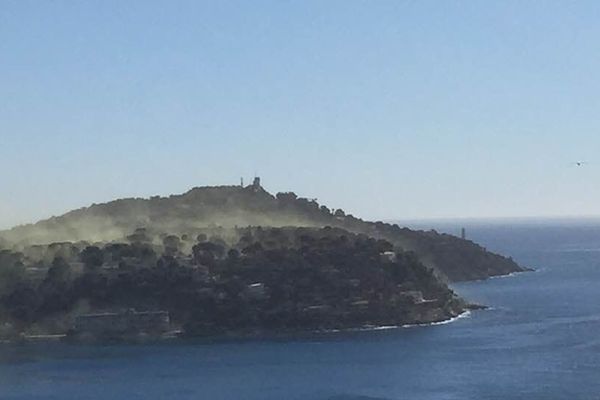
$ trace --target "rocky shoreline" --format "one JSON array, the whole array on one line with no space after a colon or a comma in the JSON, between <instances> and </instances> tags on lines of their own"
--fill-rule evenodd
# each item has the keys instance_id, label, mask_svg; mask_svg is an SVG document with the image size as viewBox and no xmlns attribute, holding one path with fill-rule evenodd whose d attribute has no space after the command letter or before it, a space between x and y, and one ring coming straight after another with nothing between
<instances>
[{"instance_id":1,"label":"rocky shoreline","mask_svg":"<svg viewBox=\"0 0 600 400\"><path fill-rule=\"evenodd\" d=\"M240 331L232 330L216 335L190 335L180 330L172 330L159 335L145 334L131 334L108 338L102 338L90 336L78 336L70 333L39 335L31 335L21 334L16 337L0 338L0 344L8 345L45 342L62 342L74 344L111 343L125 343L138 344L177 339L218 341L254 339L275 339L301 337L324 334L339 333L364 332L386 330L435 326L448 324L463 318L467 318L471 315L472 311L489 309L489 307L475 304L468 304L461 312L449 314L441 318L433 318L429 320L418 320L386 325L367 325L317 329L301 329L273 331L258 330L252 331Z\"/></svg>"}]
</instances>

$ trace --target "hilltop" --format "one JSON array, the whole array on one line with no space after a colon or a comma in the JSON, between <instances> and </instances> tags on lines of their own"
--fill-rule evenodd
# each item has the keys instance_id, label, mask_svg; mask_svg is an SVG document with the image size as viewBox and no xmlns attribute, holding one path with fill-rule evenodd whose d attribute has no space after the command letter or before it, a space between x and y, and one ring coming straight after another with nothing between
<instances>
[{"instance_id":1,"label":"hilltop","mask_svg":"<svg viewBox=\"0 0 600 400\"><path fill-rule=\"evenodd\" d=\"M92 313L113 313L125 310L158 311L170 314L173 326L188 335L230 335L356 328L375 326L432 323L456 317L471 307L447 286L446 281L477 279L523 270L510 259L489 252L475 243L432 231L415 231L382 222L369 222L290 193L271 194L264 190L258 179L250 186L199 187L179 195L146 199L121 199L80 209L30 225L21 226L0 233L0 338L14 338L20 335L63 334L70 332L78 317Z\"/></svg>"},{"instance_id":2,"label":"hilltop","mask_svg":"<svg viewBox=\"0 0 600 400\"><path fill-rule=\"evenodd\" d=\"M264 190L257 178L253 184L245 187L239 186L197 187L183 194L166 197L137 198L121 199L76 210L34 224L20 226L0 233L0 246L23 246L61 242L107 242L120 240L140 228L158 235L164 233L175 235L196 235L201 231L219 230L250 226L275 227L337 227L350 232L388 241L395 247L404 251L412 251L425 266L433 269L441 280L456 281L473 280L523 271L513 260L490 252L473 242L433 231L416 231L383 222L369 222L348 214L340 209L331 209L312 200L300 197L290 192L273 195Z\"/></svg>"}]
</instances>

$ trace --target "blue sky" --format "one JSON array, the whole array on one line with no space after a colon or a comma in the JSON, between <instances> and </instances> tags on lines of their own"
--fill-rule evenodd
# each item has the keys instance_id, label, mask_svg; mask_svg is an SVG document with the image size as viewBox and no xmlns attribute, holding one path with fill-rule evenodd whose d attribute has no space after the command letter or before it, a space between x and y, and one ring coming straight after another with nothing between
<instances>
[{"instance_id":1,"label":"blue sky","mask_svg":"<svg viewBox=\"0 0 600 400\"><path fill-rule=\"evenodd\" d=\"M528 1L238 1L3 1L0 8L0 228L62 213L70 209L122 197L142 197L182 192L195 185L234 184L258 172L269 191L294 191L366 218L418 218L599 215L600 211L600 78L600 2ZM569 164L577 159L591 162L581 169Z\"/></svg>"}]
</instances>

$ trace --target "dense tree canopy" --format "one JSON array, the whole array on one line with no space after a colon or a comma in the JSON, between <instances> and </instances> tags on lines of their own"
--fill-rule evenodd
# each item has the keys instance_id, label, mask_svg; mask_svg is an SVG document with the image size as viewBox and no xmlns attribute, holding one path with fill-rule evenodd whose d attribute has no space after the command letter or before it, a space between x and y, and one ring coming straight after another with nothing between
<instances>
[{"instance_id":1,"label":"dense tree canopy","mask_svg":"<svg viewBox=\"0 0 600 400\"><path fill-rule=\"evenodd\" d=\"M461 311L462 304L450 290L436 279L432 271L421 264L415 254L397 249L388 241L355 234L338 228L273 228L247 227L215 232L191 233L180 236L143 231L143 241L138 231L123 242L72 246L68 257L55 256L48 265L46 253L56 254L56 246L16 253L5 251L0 254L1 272L8 282L0 297L0 308L21 327L42 323L50 317L70 315L84 303L88 311L133 308L141 310L168 310L174 322L191 334L210 334L233 331L339 328L372 324L394 324L420 321L427 313L438 312L441 318ZM24 277L24 271L34 265L46 273L38 278Z\"/></svg>"}]
</instances>

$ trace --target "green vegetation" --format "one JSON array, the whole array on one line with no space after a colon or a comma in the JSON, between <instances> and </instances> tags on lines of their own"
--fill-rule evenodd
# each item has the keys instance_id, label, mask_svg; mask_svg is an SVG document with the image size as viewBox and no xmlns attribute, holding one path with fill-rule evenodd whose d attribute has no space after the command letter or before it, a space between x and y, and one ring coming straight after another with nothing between
<instances>
[{"instance_id":1,"label":"green vegetation","mask_svg":"<svg viewBox=\"0 0 600 400\"><path fill-rule=\"evenodd\" d=\"M4 250L0 254L3 287L0 293L0 308L5 321L9 321L15 332L27 331L57 333L68 331L74 315L86 311L128 309L169 311L173 321L191 335L205 335L346 328L373 325L394 325L437 321L457 316L466 306L420 262L414 253L395 248L390 242L334 228L248 228L216 228L191 231L183 235L161 234L141 228L121 241L102 243L59 243L23 247L21 252Z\"/></svg>"},{"instance_id":2,"label":"green vegetation","mask_svg":"<svg viewBox=\"0 0 600 400\"><path fill-rule=\"evenodd\" d=\"M502 275L523 270L510 259L489 252L472 242L432 231L414 231L394 225L381 222L367 222L339 210L332 210L312 200L300 198L293 193L279 193L275 196L268 193L257 183L246 187L232 186L195 188L184 194L146 199L124 199L77 210L31 225L22 226L0 233L0 244L3 239L18 247L27 245L65 241L97 241L106 242L120 239L141 227L157 232L166 232L179 237L193 231L210 227L228 229L247 226L282 227L293 226L321 228L327 226L338 227L351 232L389 241L397 248L414 252L422 263L434 270L442 280L455 281L482 279L496 275Z\"/></svg>"},{"instance_id":3,"label":"green vegetation","mask_svg":"<svg viewBox=\"0 0 600 400\"><path fill-rule=\"evenodd\" d=\"M88 312L125 310L168 310L175 325L192 335L351 328L372 325L393 325L441 321L457 315L467 307L443 282L486 278L523 270L511 260L489 252L475 243L432 231L415 231L382 222L368 222L290 193L268 194L257 181L252 185L195 188L184 194L162 198L118 200L81 209L31 225L21 226L0 233L0 284L0 337L27 333L59 333L69 331L74 317Z\"/></svg>"}]
</instances>

